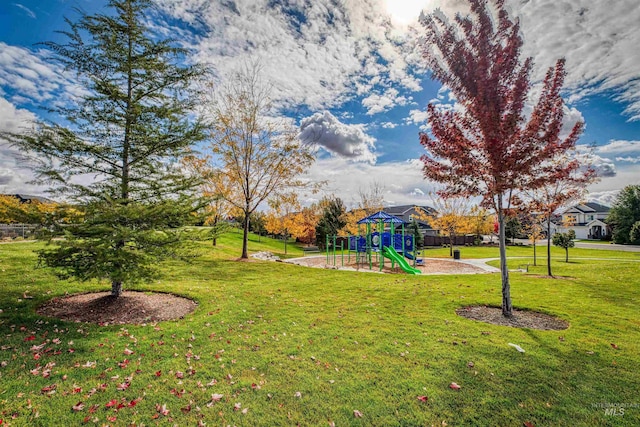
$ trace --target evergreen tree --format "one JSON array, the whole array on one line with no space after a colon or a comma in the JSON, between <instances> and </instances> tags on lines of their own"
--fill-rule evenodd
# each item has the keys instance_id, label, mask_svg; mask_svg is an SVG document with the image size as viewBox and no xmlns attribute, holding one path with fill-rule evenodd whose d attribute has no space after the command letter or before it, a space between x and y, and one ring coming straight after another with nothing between
<instances>
[{"instance_id":1,"label":"evergreen tree","mask_svg":"<svg viewBox=\"0 0 640 427\"><path fill-rule=\"evenodd\" d=\"M414 245L416 250L422 248L423 246L423 239L421 231L420 233L420 229L418 221L414 217L409 225L409 231L413 237L414 239Z\"/></svg>"},{"instance_id":2,"label":"evergreen tree","mask_svg":"<svg viewBox=\"0 0 640 427\"><path fill-rule=\"evenodd\" d=\"M57 123L40 123L33 133L8 135L13 143L33 157L39 182L53 184L54 190L84 206L85 219L83 223L65 228L65 239L40 252L40 261L64 276L81 280L100 279L110 281L113 296L120 296L124 282L128 285L153 278L159 260L184 253L178 250L185 238L179 227L187 222L198 207L192 197L195 180L181 173L178 163L192 143L203 139L202 127L187 118L193 106L188 93L190 83L205 72L200 66L183 66L186 51L167 40L159 40L144 23L153 11L151 0L111 0L108 4L113 12L108 14L84 15L76 22L67 21L71 28L63 33L67 39L66 44L44 43L55 53L56 60L68 69L76 72L78 81L86 90L73 105L55 107L54 112L62 119Z\"/></svg>"},{"instance_id":3,"label":"evergreen tree","mask_svg":"<svg viewBox=\"0 0 640 427\"><path fill-rule=\"evenodd\" d=\"M322 215L316 227L316 235L317 243L320 248L325 249L326 239L327 236L334 236L338 234L339 230L343 228L346 224L345 219L344 221L345 208L344 204L340 198L326 198L319 203L324 206Z\"/></svg>"},{"instance_id":4,"label":"evergreen tree","mask_svg":"<svg viewBox=\"0 0 640 427\"><path fill-rule=\"evenodd\" d=\"M640 221L640 185L629 185L622 190L618 195L608 217L607 222L613 229L613 242L621 244L627 244L632 242L631 231L635 223Z\"/></svg>"},{"instance_id":5,"label":"evergreen tree","mask_svg":"<svg viewBox=\"0 0 640 427\"><path fill-rule=\"evenodd\" d=\"M640 221L636 221L632 227L630 233L630 242L633 244L640 244Z\"/></svg>"}]
</instances>

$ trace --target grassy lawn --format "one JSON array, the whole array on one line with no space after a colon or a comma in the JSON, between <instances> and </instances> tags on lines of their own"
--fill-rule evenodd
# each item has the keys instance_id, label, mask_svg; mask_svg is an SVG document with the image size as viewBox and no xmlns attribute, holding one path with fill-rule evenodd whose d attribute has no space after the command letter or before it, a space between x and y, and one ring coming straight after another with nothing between
<instances>
[{"instance_id":1,"label":"grassy lawn","mask_svg":"<svg viewBox=\"0 0 640 427\"><path fill-rule=\"evenodd\" d=\"M63 322L35 315L35 307L56 295L108 288L104 285L57 281L47 270L34 268L36 258L31 251L41 244L27 243L0 245L0 418L3 426L100 425L205 425L270 426L291 425L418 426L427 425L520 426L527 421L537 426L640 426L640 281L638 277L640 254L578 249L570 250L570 263L563 263L564 251L554 248L553 270L562 278L546 279L543 252L539 251L539 265L526 273L511 274L514 306L551 313L571 323L565 331L540 331L482 324L456 316L455 309L471 304L501 304L499 275L404 276L313 269L280 263L238 262L240 235L232 232L220 239L217 248L203 242L206 254L191 264L165 263L161 281L137 289L167 291L193 298L200 304L194 313L180 320L140 326L105 326ZM252 237L249 249L283 252L283 243ZM497 257L497 248L462 248L462 257ZM606 415L600 404L635 404L620 416ZM531 247L508 248L510 257L532 257ZM448 248L424 252L426 256L447 256ZM289 244L289 256L302 256L302 251ZM519 344L527 352L519 353L507 343ZM462 387L457 391L448 387L453 381Z\"/></svg>"}]
</instances>

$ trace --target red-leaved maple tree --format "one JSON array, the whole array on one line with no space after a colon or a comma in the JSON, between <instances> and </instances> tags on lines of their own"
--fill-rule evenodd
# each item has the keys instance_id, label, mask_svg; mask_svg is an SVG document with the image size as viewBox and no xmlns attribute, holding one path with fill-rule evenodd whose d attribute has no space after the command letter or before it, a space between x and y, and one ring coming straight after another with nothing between
<instances>
[{"instance_id":1,"label":"red-leaved maple tree","mask_svg":"<svg viewBox=\"0 0 640 427\"><path fill-rule=\"evenodd\" d=\"M469 15L458 14L452 21L439 11L421 17L420 21L425 31L422 41L423 56L434 77L450 90L457 100L456 108L448 109L439 108L431 102L428 106L428 121L431 127L430 133L420 133L420 142L428 153L422 156L424 177L444 185L439 194L444 198L482 196L484 206L496 210L499 226L500 264L502 279L502 312L504 316L513 316L505 246L505 217L514 197L523 190L538 188L567 176L580 167L577 159L559 163L555 160L575 147L576 142L583 130L583 122L577 122L565 138L560 138L563 121L563 101L560 95L565 75L565 62L562 58L547 72L537 101L528 115L526 110L531 84L532 58L521 59L522 39L518 20L510 17L504 6L504 0L469 0Z\"/></svg>"}]
</instances>

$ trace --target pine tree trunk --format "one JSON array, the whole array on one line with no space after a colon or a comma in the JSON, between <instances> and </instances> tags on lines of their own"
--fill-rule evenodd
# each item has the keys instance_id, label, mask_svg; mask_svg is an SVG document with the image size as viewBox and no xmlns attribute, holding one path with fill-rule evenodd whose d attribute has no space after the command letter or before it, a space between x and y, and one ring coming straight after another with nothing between
<instances>
[{"instance_id":1,"label":"pine tree trunk","mask_svg":"<svg viewBox=\"0 0 640 427\"><path fill-rule=\"evenodd\" d=\"M122 282L120 281L112 281L112 286L111 295L114 297L119 297L122 293Z\"/></svg>"},{"instance_id":2,"label":"pine tree trunk","mask_svg":"<svg viewBox=\"0 0 640 427\"><path fill-rule=\"evenodd\" d=\"M534 237L533 242L533 248L534 256L533 265L536 266L536 240Z\"/></svg>"},{"instance_id":3,"label":"pine tree trunk","mask_svg":"<svg viewBox=\"0 0 640 427\"><path fill-rule=\"evenodd\" d=\"M502 314L506 317L512 317L512 303L510 293L510 287L509 278L506 255L505 220L501 202L499 200L498 207L499 237L500 265L502 284Z\"/></svg>"},{"instance_id":4,"label":"pine tree trunk","mask_svg":"<svg viewBox=\"0 0 640 427\"><path fill-rule=\"evenodd\" d=\"M243 227L243 239L242 252L241 259L248 259L248 243L249 221L249 217L250 213L245 210L244 220Z\"/></svg>"}]
</instances>

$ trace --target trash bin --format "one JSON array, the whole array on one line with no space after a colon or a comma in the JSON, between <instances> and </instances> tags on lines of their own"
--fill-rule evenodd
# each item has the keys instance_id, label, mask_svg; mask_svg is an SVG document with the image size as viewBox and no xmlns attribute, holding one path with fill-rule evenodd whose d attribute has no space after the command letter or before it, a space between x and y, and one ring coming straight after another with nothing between
<instances>
[{"instance_id":1,"label":"trash bin","mask_svg":"<svg viewBox=\"0 0 640 427\"><path fill-rule=\"evenodd\" d=\"M453 259L455 260L459 260L460 258L460 250L457 249L453 251Z\"/></svg>"}]
</instances>

